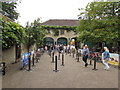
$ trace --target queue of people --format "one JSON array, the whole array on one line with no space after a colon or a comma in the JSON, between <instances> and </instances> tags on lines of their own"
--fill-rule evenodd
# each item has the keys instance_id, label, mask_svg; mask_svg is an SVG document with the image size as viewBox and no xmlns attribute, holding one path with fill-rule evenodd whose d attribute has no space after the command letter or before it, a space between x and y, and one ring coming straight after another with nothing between
<instances>
[{"instance_id":1,"label":"queue of people","mask_svg":"<svg viewBox=\"0 0 120 90\"><path fill-rule=\"evenodd\" d=\"M84 63L84 66L87 67L88 65L88 57L89 59L91 55L92 55L87 45L84 45L82 49L79 49L77 50L70 45L68 44L67 46L62 44L60 45L46 45L44 46L44 50L47 51L50 56L51 56L51 52L56 52L56 51L60 53L66 53L71 55L71 53L73 53L77 52L81 55L79 56L82 56L82 59ZM105 65L105 69L104 67L105 70L109 70L110 66L109 68L108 62L110 57L109 51L107 47L104 47L103 58L105 59L101 62Z\"/></svg>"}]
</instances>

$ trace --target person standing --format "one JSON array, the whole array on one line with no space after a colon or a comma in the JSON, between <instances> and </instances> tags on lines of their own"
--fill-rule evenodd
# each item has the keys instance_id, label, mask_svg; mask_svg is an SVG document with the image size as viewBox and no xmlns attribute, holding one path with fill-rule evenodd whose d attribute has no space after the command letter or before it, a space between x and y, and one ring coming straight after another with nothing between
<instances>
[{"instance_id":1,"label":"person standing","mask_svg":"<svg viewBox=\"0 0 120 90\"><path fill-rule=\"evenodd\" d=\"M88 65L87 60L90 55L89 49L87 45L85 45L82 51L82 58L85 63L85 67L89 66Z\"/></svg>"},{"instance_id":2,"label":"person standing","mask_svg":"<svg viewBox=\"0 0 120 90\"><path fill-rule=\"evenodd\" d=\"M107 47L104 47L105 52L104 50L103 55L103 60L104 58L103 63L105 66L104 70L105 68L105 70L109 70L110 66L109 68L108 62L110 58L110 56L109 51Z\"/></svg>"}]
</instances>

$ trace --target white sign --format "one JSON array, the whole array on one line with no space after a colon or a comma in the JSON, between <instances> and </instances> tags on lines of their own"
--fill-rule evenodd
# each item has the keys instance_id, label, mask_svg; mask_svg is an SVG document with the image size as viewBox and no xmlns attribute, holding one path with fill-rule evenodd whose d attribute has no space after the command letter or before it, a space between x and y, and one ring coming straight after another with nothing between
<instances>
[{"instance_id":1,"label":"white sign","mask_svg":"<svg viewBox=\"0 0 120 90\"><path fill-rule=\"evenodd\" d=\"M116 65L118 66L120 61L120 57L119 54L114 53L110 53L110 60L108 62L109 64ZM103 52L102 55L102 60L104 60L103 57Z\"/></svg>"}]
</instances>

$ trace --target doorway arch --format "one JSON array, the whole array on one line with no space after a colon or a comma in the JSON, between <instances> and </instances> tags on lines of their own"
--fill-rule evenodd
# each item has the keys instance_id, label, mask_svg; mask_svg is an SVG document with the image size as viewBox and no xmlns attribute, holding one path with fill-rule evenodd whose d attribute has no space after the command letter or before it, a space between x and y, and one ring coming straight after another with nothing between
<instances>
[{"instance_id":1,"label":"doorway arch","mask_svg":"<svg viewBox=\"0 0 120 90\"><path fill-rule=\"evenodd\" d=\"M63 37L61 37L57 39L57 44L60 45L60 44L67 45L68 42L67 38Z\"/></svg>"},{"instance_id":2,"label":"doorway arch","mask_svg":"<svg viewBox=\"0 0 120 90\"><path fill-rule=\"evenodd\" d=\"M44 40L44 45L47 45L52 44L53 46L54 42L54 39L50 37L45 37Z\"/></svg>"}]
</instances>

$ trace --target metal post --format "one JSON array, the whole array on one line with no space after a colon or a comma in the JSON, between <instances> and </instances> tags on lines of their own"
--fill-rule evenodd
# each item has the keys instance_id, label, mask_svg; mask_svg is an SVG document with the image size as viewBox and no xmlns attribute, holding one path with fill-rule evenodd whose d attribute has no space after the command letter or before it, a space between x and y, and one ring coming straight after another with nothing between
<instances>
[{"instance_id":1,"label":"metal post","mask_svg":"<svg viewBox=\"0 0 120 90\"><path fill-rule=\"evenodd\" d=\"M55 56L55 70L52 71L58 72L60 70L57 70L57 56Z\"/></svg>"},{"instance_id":2,"label":"metal post","mask_svg":"<svg viewBox=\"0 0 120 90\"><path fill-rule=\"evenodd\" d=\"M62 52L62 62L61 66L64 66L64 54Z\"/></svg>"},{"instance_id":3,"label":"metal post","mask_svg":"<svg viewBox=\"0 0 120 90\"><path fill-rule=\"evenodd\" d=\"M90 64L88 65L92 65L92 59L90 59Z\"/></svg>"},{"instance_id":4,"label":"metal post","mask_svg":"<svg viewBox=\"0 0 120 90\"><path fill-rule=\"evenodd\" d=\"M60 53L59 51L58 60L60 60Z\"/></svg>"},{"instance_id":5,"label":"metal post","mask_svg":"<svg viewBox=\"0 0 120 90\"><path fill-rule=\"evenodd\" d=\"M28 58L28 71L31 71L31 53Z\"/></svg>"},{"instance_id":6,"label":"metal post","mask_svg":"<svg viewBox=\"0 0 120 90\"><path fill-rule=\"evenodd\" d=\"M77 62L79 62L79 52L77 55Z\"/></svg>"},{"instance_id":7,"label":"metal post","mask_svg":"<svg viewBox=\"0 0 120 90\"><path fill-rule=\"evenodd\" d=\"M76 51L76 59L78 59L78 53Z\"/></svg>"},{"instance_id":8,"label":"metal post","mask_svg":"<svg viewBox=\"0 0 120 90\"><path fill-rule=\"evenodd\" d=\"M34 54L33 52L32 62L33 60L33 65L31 66L35 66L34 63Z\"/></svg>"},{"instance_id":9,"label":"metal post","mask_svg":"<svg viewBox=\"0 0 120 90\"><path fill-rule=\"evenodd\" d=\"M66 54L67 56L67 52L68 52L66 48Z\"/></svg>"},{"instance_id":10,"label":"metal post","mask_svg":"<svg viewBox=\"0 0 120 90\"><path fill-rule=\"evenodd\" d=\"M5 62L2 62L3 66L2 67L2 75L5 75L6 69L6 67Z\"/></svg>"},{"instance_id":11,"label":"metal post","mask_svg":"<svg viewBox=\"0 0 120 90\"><path fill-rule=\"evenodd\" d=\"M94 64L94 68L91 70L95 70L95 71L99 69L96 69L96 65L97 57L95 56Z\"/></svg>"}]
</instances>

